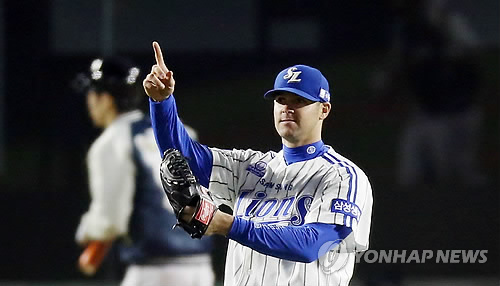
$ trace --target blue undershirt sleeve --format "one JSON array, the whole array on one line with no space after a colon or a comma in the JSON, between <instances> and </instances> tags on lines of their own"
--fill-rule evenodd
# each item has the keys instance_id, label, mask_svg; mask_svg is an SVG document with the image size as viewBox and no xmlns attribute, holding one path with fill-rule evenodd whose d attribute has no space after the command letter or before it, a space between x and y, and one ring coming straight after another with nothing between
<instances>
[{"instance_id":1,"label":"blue undershirt sleeve","mask_svg":"<svg viewBox=\"0 0 500 286\"><path fill-rule=\"evenodd\" d=\"M170 97L160 102L156 102L150 99L149 100L150 113L152 125L157 145L162 156L165 151L170 148L174 148L180 151L188 160L189 165L192 170L194 175L199 179L201 185L208 188L213 162L213 157L212 153L208 147L190 138L185 128L178 115L175 99L172 94Z\"/></svg>"},{"instance_id":2,"label":"blue undershirt sleeve","mask_svg":"<svg viewBox=\"0 0 500 286\"><path fill-rule=\"evenodd\" d=\"M241 244L267 255L288 260L308 263L316 260L337 245L351 233L352 229L348 227L340 225L320 223L312 223L299 226L279 226L260 224L239 217L235 217L230 231L227 237Z\"/></svg>"}]
</instances>

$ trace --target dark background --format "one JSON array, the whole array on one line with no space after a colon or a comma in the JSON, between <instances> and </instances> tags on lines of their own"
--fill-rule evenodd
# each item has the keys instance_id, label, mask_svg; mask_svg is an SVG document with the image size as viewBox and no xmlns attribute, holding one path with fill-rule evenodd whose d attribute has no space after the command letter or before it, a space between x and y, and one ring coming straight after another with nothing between
<instances>
[{"instance_id":1,"label":"dark background","mask_svg":"<svg viewBox=\"0 0 500 286\"><path fill-rule=\"evenodd\" d=\"M151 42L156 39L162 45L168 67L175 71L177 100L181 118L198 130L202 143L223 148L280 149L281 142L272 125L272 105L262 99L263 93L272 87L275 75L285 67L299 63L318 67L330 81L333 110L325 124L323 140L356 163L368 174L373 186L374 201L371 248L378 250L446 249L489 250L486 264L358 264L355 276L368 282L387 277L465 277L498 275L499 215L499 54L499 1L454 1L453 6L465 14L482 41L478 61L482 87L477 99L484 114L481 129L479 160L481 167L490 180L486 188L435 187L431 186L412 192L401 191L395 183L398 140L412 102L404 97L381 98L371 90L369 82L374 71L383 64L390 44L391 14L386 1L254 1L62 1L18 1L2 0L0 4L0 250L0 280L73 280L84 279L74 266L81 249L74 243L74 234L81 215L88 207L89 200L85 162L86 151L99 132L88 119L84 98L75 94L68 85L77 72L86 70L91 59L101 55L118 54L132 57L146 74L154 62ZM225 240L219 237L214 266L220 279L223 267Z\"/></svg>"}]
</instances>

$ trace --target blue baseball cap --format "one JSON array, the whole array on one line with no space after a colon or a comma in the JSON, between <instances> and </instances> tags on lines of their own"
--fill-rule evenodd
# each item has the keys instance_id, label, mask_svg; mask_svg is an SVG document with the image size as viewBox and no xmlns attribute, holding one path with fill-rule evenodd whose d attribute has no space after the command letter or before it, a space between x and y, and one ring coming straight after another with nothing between
<instances>
[{"instance_id":1,"label":"blue baseball cap","mask_svg":"<svg viewBox=\"0 0 500 286\"><path fill-rule=\"evenodd\" d=\"M274 89L268 91L264 94L264 98L273 100L277 93L285 91L293 93L315 102L329 102L330 98L329 85L327 80L319 70L305 65L295 65L282 70L276 77L274 85Z\"/></svg>"}]
</instances>

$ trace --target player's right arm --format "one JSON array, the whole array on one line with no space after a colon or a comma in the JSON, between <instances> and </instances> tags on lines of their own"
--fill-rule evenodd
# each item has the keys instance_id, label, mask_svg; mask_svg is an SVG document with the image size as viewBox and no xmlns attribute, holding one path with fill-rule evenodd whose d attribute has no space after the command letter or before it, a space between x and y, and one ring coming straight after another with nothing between
<instances>
[{"instance_id":1,"label":"player's right arm","mask_svg":"<svg viewBox=\"0 0 500 286\"><path fill-rule=\"evenodd\" d=\"M168 69L164 61L163 55L159 45L156 41L152 43L155 54L156 64L152 66L152 70L146 77L143 82L143 85L146 93L153 101L160 102L166 99L172 95L174 90L175 85L175 81L173 77L173 72Z\"/></svg>"},{"instance_id":2,"label":"player's right arm","mask_svg":"<svg viewBox=\"0 0 500 286\"><path fill-rule=\"evenodd\" d=\"M172 148L179 150L184 156L188 158L188 162L193 172L203 186L208 188L213 162L213 156L209 148L190 138L188 132L179 118L175 101L173 94L175 83L172 71L168 69L165 63L161 49L157 42L153 42L153 47L155 55L156 63L152 68L150 73L146 77L143 82L143 86L146 93L150 98L150 114L154 133L157 145L162 155L167 149Z\"/></svg>"}]
</instances>

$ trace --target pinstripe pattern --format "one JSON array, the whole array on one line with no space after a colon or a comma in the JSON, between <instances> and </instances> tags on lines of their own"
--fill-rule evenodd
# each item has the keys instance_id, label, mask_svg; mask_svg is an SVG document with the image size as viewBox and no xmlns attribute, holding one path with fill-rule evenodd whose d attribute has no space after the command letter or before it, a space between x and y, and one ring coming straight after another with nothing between
<instances>
[{"instance_id":1,"label":"pinstripe pattern","mask_svg":"<svg viewBox=\"0 0 500 286\"><path fill-rule=\"evenodd\" d=\"M294 273L296 268L297 268L297 265L301 263L297 262L293 264L293 268L289 279L287 285L290 286L291 286L291 283L293 276Z\"/></svg>"},{"instance_id":2,"label":"pinstripe pattern","mask_svg":"<svg viewBox=\"0 0 500 286\"><path fill-rule=\"evenodd\" d=\"M356 171L349 164L345 162L340 160L333 155L329 153L324 153L324 157L331 159L333 159L340 167L345 168L346 171L349 176L349 186L347 196L347 200L351 202L355 202L354 201L352 194L357 192L357 178ZM351 227L351 224L352 218L344 215L344 219L343 224L347 226Z\"/></svg>"},{"instance_id":3,"label":"pinstripe pattern","mask_svg":"<svg viewBox=\"0 0 500 286\"><path fill-rule=\"evenodd\" d=\"M277 271L276 280L274 284L274 285L278 285L279 281L280 281L281 267L280 268L282 261L282 259L278 259L277 267Z\"/></svg>"},{"instance_id":4,"label":"pinstripe pattern","mask_svg":"<svg viewBox=\"0 0 500 286\"><path fill-rule=\"evenodd\" d=\"M289 225L293 216L299 219L293 223L306 223L319 222L357 227L358 223L349 216L341 212L332 211L332 201L337 198L357 205L363 210L363 214L371 215L371 189L365 175L357 166L334 151L330 146L327 152L316 158L297 162L287 165L281 152L277 153L272 152L264 153L248 150L227 150L213 149L214 166L210 180L210 190L214 193L218 203L223 202L230 205L236 214L255 222ZM228 250L224 283L228 286L256 285L271 286L347 285L352 275L354 266L354 253L344 255L342 261L331 263L326 255L310 263L295 262L267 256L230 240ZM308 195L312 200L303 218L296 207L297 200ZM367 245L367 241L358 240L356 232L350 244ZM364 223L363 233L369 232L369 224Z\"/></svg>"},{"instance_id":5,"label":"pinstripe pattern","mask_svg":"<svg viewBox=\"0 0 500 286\"><path fill-rule=\"evenodd\" d=\"M264 255L264 263L263 270L262 279L260 285L262 285L263 286L265 281L264 279L266 275L266 268L268 260L268 256L266 255Z\"/></svg>"}]
</instances>

